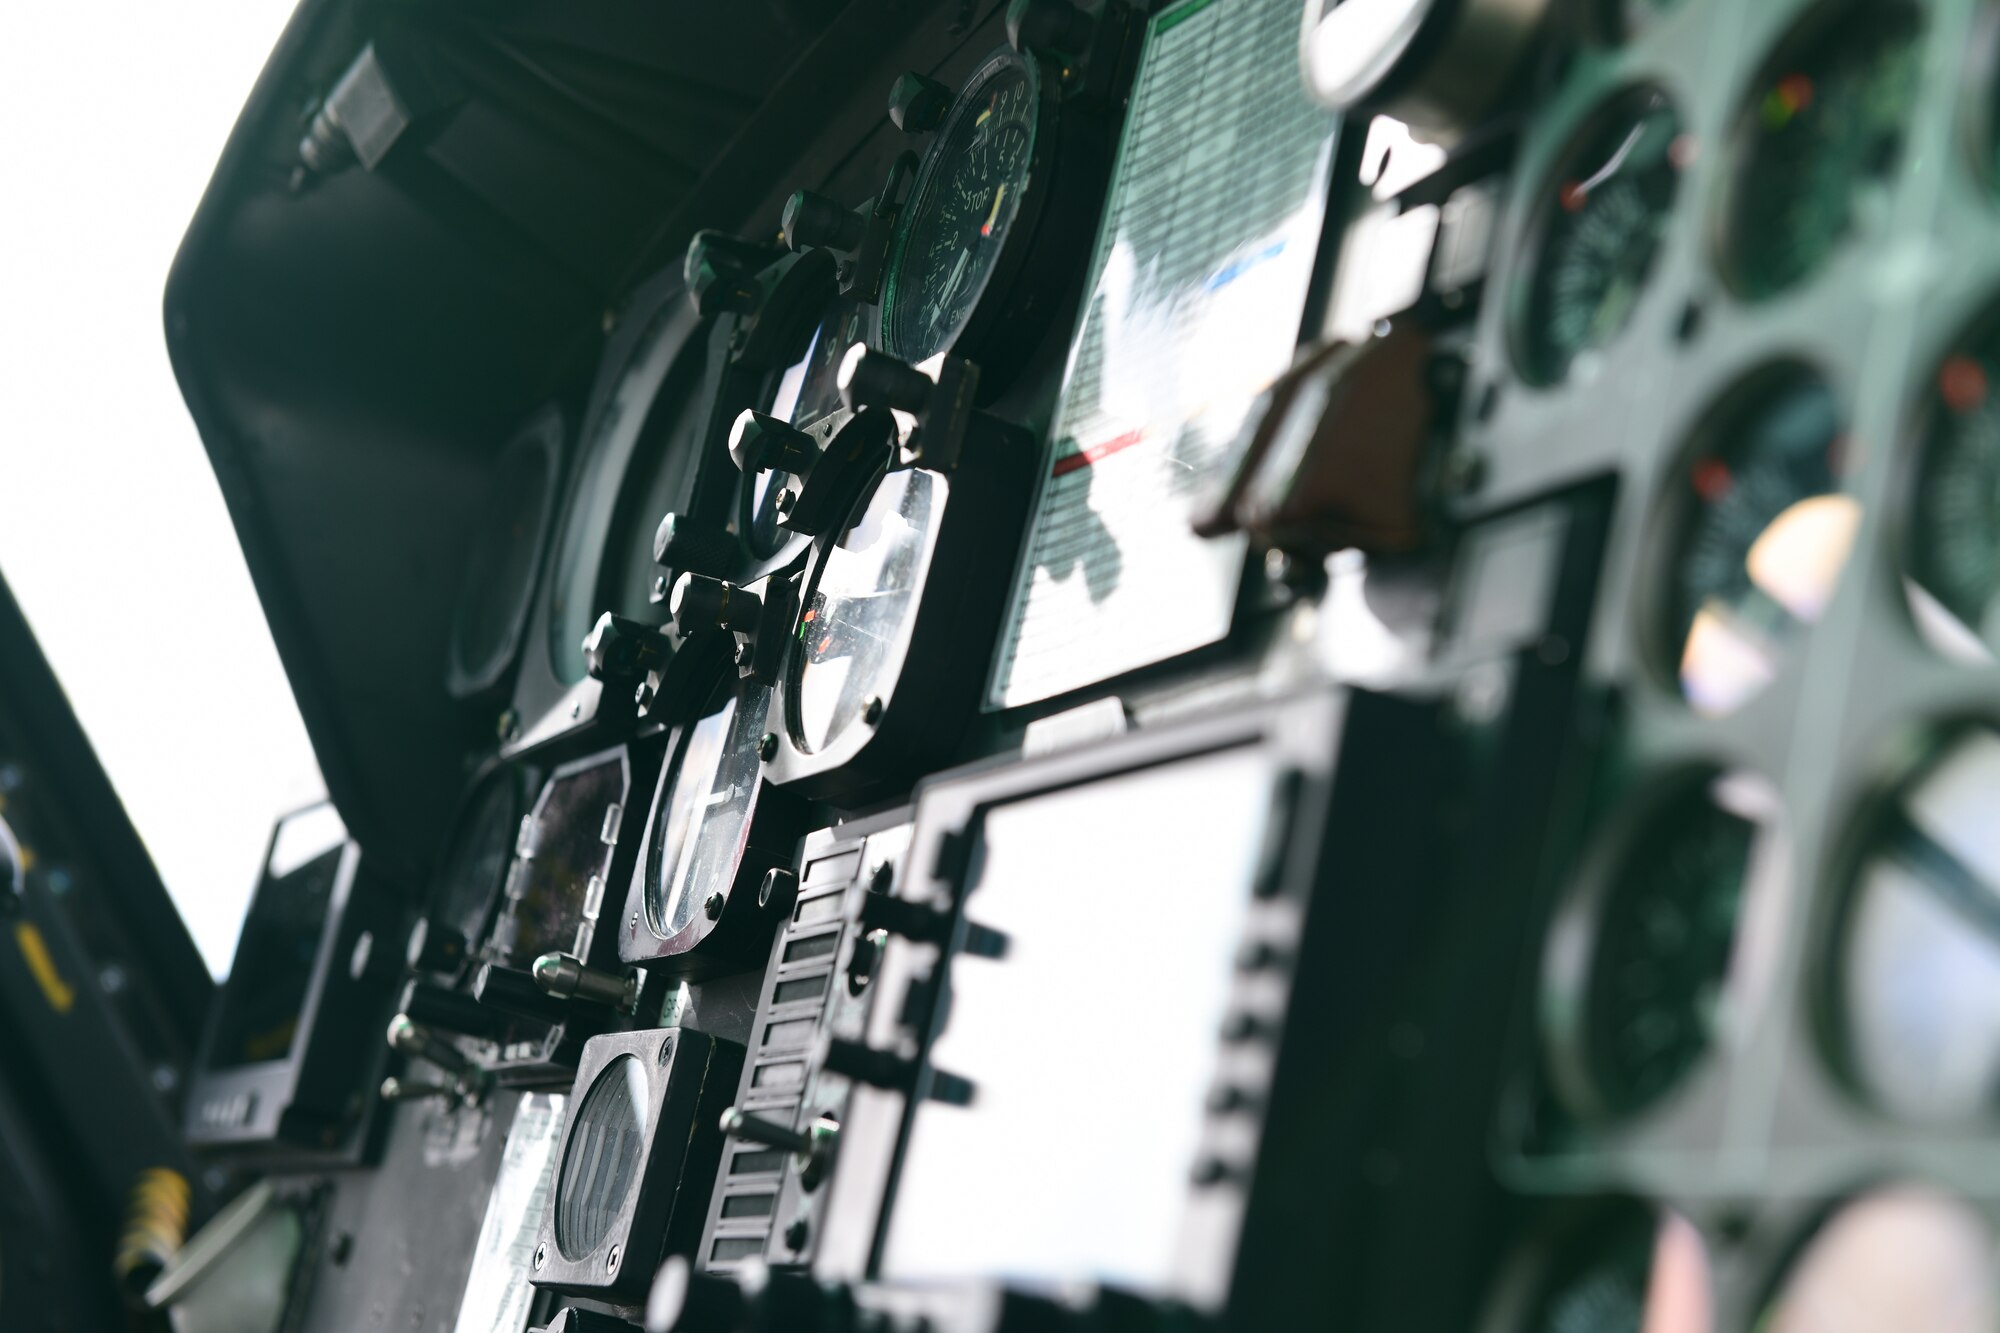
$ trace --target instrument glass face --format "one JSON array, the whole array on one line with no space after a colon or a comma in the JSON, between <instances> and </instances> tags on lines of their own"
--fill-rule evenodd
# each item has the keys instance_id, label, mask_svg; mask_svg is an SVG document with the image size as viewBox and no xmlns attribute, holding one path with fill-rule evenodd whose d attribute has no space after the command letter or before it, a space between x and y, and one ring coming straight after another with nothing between
<instances>
[{"instance_id":1,"label":"instrument glass face","mask_svg":"<svg viewBox=\"0 0 2000 1333\"><path fill-rule=\"evenodd\" d=\"M2000 790L2000 734L1984 727L1968 730L1883 806L1872 823L1868 848L1848 889L1834 997L1844 1049L1837 1054L1872 1102L1901 1119L1923 1123L1964 1122L1992 1114L2000 1097L2000 824L1991 817L1992 794Z\"/></svg>"},{"instance_id":2,"label":"instrument glass face","mask_svg":"<svg viewBox=\"0 0 2000 1333\"><path fill-rule=\"evenodd\" d=\"M459 599L454 625L453 651L456 667L466 675L484 675L513 649L532 588L556 479L556 451L532 439L515 443L502 453L485 512L481 515L467 562L467 584Z\"/></svg>"},{"instance_id":3,"label":"instrument glass face","mask_svg":"<svg viewBox=\"0 0 2000 1333\"><path fill-rule=\"evenodd\" d=\"M582 1100L569 1133L556 1190L554 1228L557 1245L565 1258L575 1261L591 1255L607 1239L621 1207L635 1186L646 1140L650 1091L644 1068L634 1056L620 1055L604 1068Z\"/></svg>"},{"instance_id":4,"label":"instrument glass face","mask_svg":"<svg viewBox=\"0 0 2000 1333\"><path fill-rule=\"evenodd\" d=\"M1786 43L1753 91L1743 112L1729 214L1724 268L1734 288L1747 300L1763 300L1790 290L1817 272L1862 221L1875 221L1887 208L1887 185L1899 162L1906 122L1918 94L1922 63L1920 27L1914 8L1894 3L1844 6L1837 21L1822 22Z\"/></svg>"},{"instance_id":5,"label":"instrument glass face","mask_svg":"<svg viewBox=\"0 0 2000 1333\"><path fill-rule=\"evenodd\" d=\"M524 968L545 952L559 951L588 960L595 931L596 899L600 900L613 848L603 840L609 810L626 799L627 773L621 756L615 755L551 779L535 811L533 830L510 869L504 903L485 951L490 960Z\"/></svg>"},{"instance_id":6,"label":"instrument glass face","mask_svg":"<svg viewBox=\"0 0 2000 1333\"><path fill-rule=\"evenodd\" d=\"M1937 373L1914 486L1907 556L1908 588L1915 620L1928 639L1949 657L1977 663L1991 660L1993 646L2000 637L2000 525L2000 398L1995 391L1995 377L2000 375L2000 336L1990 334L1946 359Z\"/></svg>"},{"instance_id":7,"label":"instrument glass face","mask_svg":"<svg viewBox=\"0 0 2000 1333\"><path fill-rule=\"evenodd\" d=\"M1738 709L1773 680L1802 629L1817 622L1834 594L1862 516L1858 501L1840 493L1843 437L1840 406L1825 383L1803 370L1759 376L1723 405L1682 474L1688 511L1681 526L1667 596L1665 640L1684 695L1698 712L1718 716Z\"/></svg>"},{"instance_id":8,"label":"instrument glass face","mask_svg":"<svg viewBox=\"0 0 2000 1333\"><path fill-rule=\"evenodd\" d=\"M837 380L840 361L848 349L865 338L864 308L852 299L840 298L821 322L804 356L781 377L769 413L807 431L844 407ZM755 555L766 560L781 553L791 536L780 525L782 516L777 499L788 487L796 489L797 477L785 472L763 471L745 479L738 522L745 541Z\"/></svg>"},{"instance_id":9,"label":"instrument glass face","mask_svg":"<svg viewBox=\"0 0 2000 1333\"><path fill-rule=\"evenodd\" d=\"M793 655L788 722L794 743L806 753L820 752L855 725L863 724L874 700L887 700L901 671L936 537L936 484L932 474L919 468L886 473L859 519L828 549L800 618L800 641Z\"/></svg>"},{"instance_id":10,"label":"instrument glass face","mask_svg":"<svg viewBox=\"0 0 2000 1333\"><path fill-rule=\"evenodd\" d=\"M1626 1117L1654 1104L1676 1087L1711 1048L1725 1024L1740 915L1762 829L1727 778L1692 785L1658 807L1622 849L1597 910L1592 948L1583 982L1580 1062L1592 1109L1610 1117Z\"/></svg>"},{"instance_id":11,"label":"instrument glass face","mask_svg":"<svg viewBox=\"0 0 2000 1333\"><path fill-rule=\"evenodd\" d=\"M712 894L730 892L748 835L761 771L758 749L766 725L769 691L752 686L729 699L722 708L694 725L654 823L654 833L647 851L646 909L649 925L659 937L669 939L687 928Z\"/></svg>"},{"instance_id":12,"label":"instrument glass face","mask_svg":"<svg viewBox=\"0 0 2000 1333\"><path fill-rule=\"evenodd\" d=\"M619 570L642 560L635 606L630 577L604 578L609 532L620 509L633 510L640 485L626 493L628 467L653 407L683 345L675 330L687 318L679 301L669 301L655 314L633 348L619 380L581 447L579 473L552 566L547 649L554 673L565 685L581 681L586 673L581 646L602 610L600 593L617 597L621 615L646 614L650 575L650 529L613 550ZM699 380L698 364L676 381ZM696 410L684 400L677 405L683 414ZM699 346L698 338L687 347L692 354Z\"/></svg>"},{"instance_id":13,"label":"instrument glass face","mask_svg":"<svg viewBox=\"0 0 2000 1333\"><path fill-rule=\"evenodd\" d=\"M1663 93L1649 88L1626 93L1598 114L1545 187L1545 222L1520 316L1522 325L1517 341L1524 376L1545 386L1565 379L1578 359L1608 344L1625 328L1650 278L1679 187L1682 166L1690 151L1679 117Z\"/></svg>"},{"instance_id":14,"label":"instrument glass face","mask_svg":"<svg viewBox=\"0 0 2000 1333\"><path fill-rule=\"evenodd\" d=\"M513 772L504 770L491 774L474 792L461 819L441 869L433 914L438 924L456 930L469 943L482 937L486 916L506 876L515 847L524 803L519 780Z\"/></svg>"},{"instance_id":15,"label":"instrument glass face","mask_svg":"<svg viewBox=\"0 0 2000 1333\"><path fill-rule=\"evenodd\" d=\"M1848 1202L1824 1222L1791 1267L1779 1289L1754 1325L1758 1333L1858 1333L1879 1329L1922 1329L1930 1333L1972 1333L2000 1325L2000 1278L1992 1229L1978 1209L1926 1186L1892 1185Z\"/></svg>"},{"instance_id":16,"label":"instrument glass face","mask_svg":"<svg viewBox=\"0 0 2000 1333\"><path fill-rule=\"evenodd\" d=\"M985 76L962 93L959 106L932 147L918 196L910 207L892 257L883 302L884 351L916 364L950 349L967 324L1000 259L1026 191L1037 127L1037 89L1027 64L1015 59L990 65Z\"/></svg>"}]
</instances>

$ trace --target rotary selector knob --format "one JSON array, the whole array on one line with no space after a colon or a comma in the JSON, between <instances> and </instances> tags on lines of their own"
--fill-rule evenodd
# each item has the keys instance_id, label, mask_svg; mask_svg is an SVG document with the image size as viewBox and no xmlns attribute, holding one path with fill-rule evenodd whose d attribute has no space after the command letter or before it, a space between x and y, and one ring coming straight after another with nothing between
<instances>
[{"instance_id":1,"label":"rotary selector knob","mask_svg":"<svg viewBox=\"0 0 2000 1333\"><path fill-rule=\"evenodd\" d=\"M746 475L770 471L802 476L809 471L820 455L819 447L811 435L773 416L751 409L744 409L732 426L728 447L729 456L737 468Z\"/></svg>"},{"instance_id":2,"label":"rotary selector knob","mask_svg":"<svg viewBox=\"0 0 2000 1333\"><path fill-rule=\"evenodd\" d=\"M602 614L582 645L586 670L591 678L605 682L636 681L663 664L670 655L670 648L664 637L651 626L607 612Z\"/></svg>"},{"instance_id":3,"label":"rotary selector knob","mask_svg":"<svg viewBox=\"0 0 2000 1333\"><path fill-rule=\"evenodd\" d=\"M942 124L954 100L953 91L943 83L914 72L906 72L900 76L892 87L888 104L888 116L897 128L909 134L921 134L933 132Z\"/></svg>"},{"instance_id":4,"label":"rotary selector knob","mask_svg":"<svg viewBox=\"0 0 2000 1333\"><path fill-rule=\"evenodd\" d=\"M691 240L683 268L684 283L697 313L706 318L729 312L748 314L756 310L762 300L756 274L781 256L779 250L719 231L701 231Z\"/></svg>"},{"instance_id":5,"label":"rotary selector knob","mask_svg":"<svg viewBox=\"0 0 2000 1333\"><path fill-rule=\"evenodd\" d=\"M720 579L696 573L684 573L676 581L669 597L669 611L681 634L686 635L701 629L715 628L747 632L756 627L762 612L762 602L749 590Z\"/></svg>"},{"instance_id":6,"label":"rotary selector knob","mask_svg":"<svg viewBox=\"0 0 2000 1333\"><path fill-rule=\"evenodd\" d=\"M784 206L781 222L785 244L793 251L823 248L850 252L859 247L865 235L867 223L862 215L818 194L801 190L793 194Z\"/></svg>"}]
</instances>

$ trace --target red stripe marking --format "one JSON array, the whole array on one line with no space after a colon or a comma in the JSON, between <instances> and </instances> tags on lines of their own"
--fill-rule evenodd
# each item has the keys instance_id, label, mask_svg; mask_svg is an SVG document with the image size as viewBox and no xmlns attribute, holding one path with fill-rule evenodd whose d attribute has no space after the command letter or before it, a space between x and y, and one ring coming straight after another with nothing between
<instances>
[{"instance_id":1,"label":"red stripe marking","mask_svg":"<svg viewBox=\"0 0 2000 1333\"><path fill-rule=\"evenodd\" d=\"M1138 443L1145 437L1146 431L1142 428L1125 433L1055 461L1050 474L1058 478L1095 463L1130 446Z\"/></svg>"}]
</instances>

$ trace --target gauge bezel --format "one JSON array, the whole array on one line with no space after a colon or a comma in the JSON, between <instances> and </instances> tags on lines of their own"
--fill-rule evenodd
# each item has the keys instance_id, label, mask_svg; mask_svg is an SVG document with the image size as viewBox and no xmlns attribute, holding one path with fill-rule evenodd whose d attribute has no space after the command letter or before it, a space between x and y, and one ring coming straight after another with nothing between
<instances>
[{"instance_id":1,"label":"gauge bezel","mask_svg":"<svg viewBox=\"0 0 2000 1333\"><path fill-rule=\"evenodd\" d=\"M446 677L447 692L456 700L474 699L502 688L522 653L524 641L551 541L562 487L562 468L567 422L559 404L551 403L533 415L494 458L491 484L497 488L514 458L531 455L541 466L542 497L534 527L524 583L508 594L513 605L504 618L505 628L493 652L480 662L468 661L464 643L466 619L477 576L468 559L466 575L453 612ZM492 513L494 495L475 523L475 530Z\"/></svg>"},{"instance_id":2,"label":"gauge bezel","mask_svg":"<svg viewBox=\"0 0 2000 1333\"><path fill-rule=\"evenodd\" d=\"M705 887L724 898L715 916L698 909L684 928L670 936L661 934L650 909L654 845L668 814L667 806L698 723L721 709L730 700L768 689L752 678L740 677L734 665L722 660L707 686L707 703L698 716L676 727L668 742L667 755L651 788L646 819L625 879L624 918L616 933L618 957L622 963L646 965L673 976L696 979L749 964L767 944L771 930L791 908L789 894L762 895L769 872L789 867L806 822L806 810L793 794L775 788L760 768L732 870L723 881Z\"/></svg>"},{"instance_id":3,"label":"gauge bezel","mask_svg":"<svg viewBox=\"0 0 2000 1333\"><path fill-rule=\"evenodd\" d=\"M1718 186L1712 193L1713 218L1707 244L1712 269L1731 298L1746 308L1770 307L1815 286L1856 249L1860 237L1853 224L1815 268L1780 286L1759 293L1744 281L1738 248L1744 221L1738 211L1744 183L1759 159L1755 151L1763 135L1758 121L1760 94L1784 66L1825 47L1836 48L1855 40L1841 31L1842 21L1873 10L1885 20L1898 10L1908 17L1920 41L1926 29L1923 11L1911 0L1819 0L1791 19L1735 96L1724 142L1727 157ZM1892 181L1909 167L1905 143L1882 180Z\"/></svg>"},{"instance_id":4,"label":"gauge bezel","mask_svg":"<svg viewBox=\"0 0 2000 1333\"><path fill-rule=\"evenodd\" d=\"M2000 1116L2000 1106L1990 1115L1934 1120L1906 1116L1891 1106L1862 1070L1856 1056L1844 985L1862 874L1884 824L1910 792L1922 784L1971 732L1984 731L2000 738L2000 715L1967 708L1938 715L1908 728L1875 759L1861 779L1861 794L1849 803L1830 862L1829 889L1808 931L1810 963L1804 988L1807 1025L1823 1066L1849 1105L1888 1123L1926 1129L1980 1127Z\"/></svg>"},{"instance_id":5,"label":"gauge bezel","mask_svg":"<svg viewBox=\"0 0 2000 1333\"><path fill-rule=\"evenodd\" d=\"M1025 529L1035 469L1046 464L1026 433L990 418L976 417L956 469L933 473L932 530L928 562L898 645L902 667L885 689L874 723L861 717L818 750L806 751L797 741L800 621L795 622L774 699L776 752L766 768L770 782L794 788L809 798L853 802L906 786L929 766L948 758L976 710ZM887 472L886 468L862 488L845 517L814 541L799 602L801 617L810 604L833 548L869 505Z\"/></svg>"},{"instance_id":6,"label":"gauge bezel","mask_svg":"<svg viewBox=\"0 0 2000 1333\"><path fill-rule=\"evenodd\" d=\"M1075 295L1060 291L1059 274L1039 272L1047 265L1029 263L1045 247L1038 245L1051 200L1067 182L1059 180L1060 150L1066 127L1059 91L1062 76L1039 56L1003 47L989 55L963 84L921 161L889 252L870 345L905 360L915 360L894 336L896 301L910 235L928 196L950 164L944 150L960 124L977 110L976 92L1005 69L1021 69L1028 83L1033 119L1022 197L993 264L972 303L966 321L942 351L972 360L982 367L981 397L989 397L1025 360L1037 339L1021 329L1042 304Z\"/></svg>"},{"instance_id":7,"label":"gauge bezel","mask_svg":"<svg viewBox=\"0 0 2000 1333\"><path fill-rule=\"evenodd\" d=\"M1704 459L1728 455L1744 421L1779 393L1801 383L1814 382L1826 389L1839 409L1842 433L1851 428L1853 403L1840 382L1805 355L1778 351L1737 373L1700 413L1671 455L1667 485L1661 486L1642 546L1650 554L1644 565L1651 573L1640 581L1632 597L1633 635L1648 676L1683 707L1704 717L1737 715L1771 693L1777 678L1721 714L1704 714L1695 709L1680 678L1679 663L1686 642L1676 631L1674 582L1699 508L1688 480L1693 466ZM1778 679L1798 666L1814 626L1802 623L1776 668ZM1861 551L1850 551L1834 588L1851 579ZM1836 476L1842 484L1835 494L1852 495L1848 458Z\"/></svg>"},{"instance_id":8,"label":"gauge bezel","mask_svg":"<svg viewBox=\"0 0 2000 1333\"><path fill-rule=\"evenodd\" d=\"M1610 815L1553 912L1541 947L1536 1011L1543 1067L1562 1107L1594 1126L1624 1126L1659 1117L1687 1095L1724 1054L1713 1041L1654 1096L1632 1105L1606 1085L1592 1053L1604 918L1621 890L1625 868L1657 832L1663 819L1693 800L1745 819L1715 803L1716 784L1743 776L1775 794L1776 787L1743 766L1689 760L1643 780ZM1733 991L1735 959L1744 946L1746 925L1758 908L1754 899L1780 886L1759 881L1759 854L1768 839L1788 837L1774 794L1772 819L1756 821L1732 934L1731 955L1721 984ZM1749 1000L1738 1017L1747 1023L1768 996L1737 996L1733 1000Z\"/></svg>"},{"instance_id":9,"label":"gauge bezel","mask_svg":"<svg viewBox=\"0 0 2000 1333\"><path fill-rule=\"evenodd\" d=\"M664 1254L691 1254L699 1244L711 1182L722 1151L719 1114L736 1087L743 1059L742 1046L687 1027L628 1031L592 1037L581 1049L551 1179L539 1216L538 1240L527 1276L534 1285L642 1303ZM604 1073L624 1058L636 1059L648 1083L647 1119L634 1184L621 1201L599 1246L575 1258L567 1257L555 1239L556 1183L569 1153L577 1112Z\"/></svg>"},{"instance_id":10,"label":"gauge bezel","mask_svg":"<svg viewBox=\"0 0 2000 1333\"><path fill-rule=\"evenodd\" d=\"M1536 391L1555 391L1571 383L1578 361L1589 355L1604 355L1632 334L1652 302L1661 266L1668 258L1669 236L1662 234L1647 266L1643 287L1625 321L1607 342L1575 353L1559 375L1545 375L1531 352L1533 297L1546 262L1550 231L1561 203L1551 184L1567 175L1610 125L1630 118L1628 111L1650 97L1675 117L1682 135L1689 133L1675 99L1660 80L1643 79L1625 83L1603 96L1578 118L1557 154L1541 175L1527 225L1519 232L1519 258L1509 280L1504 325L1509 358L1519 382ZM1678 212L1686 183L1684 169L1678 168L1674 210Z\"/></svg>"}]
</instances>

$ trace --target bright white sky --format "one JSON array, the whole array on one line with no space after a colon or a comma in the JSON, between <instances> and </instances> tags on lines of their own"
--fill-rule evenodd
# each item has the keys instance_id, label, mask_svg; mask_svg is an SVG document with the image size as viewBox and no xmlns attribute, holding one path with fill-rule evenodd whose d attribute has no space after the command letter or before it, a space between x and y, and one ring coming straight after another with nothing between
<instances>
[{"instance_id":1,"label":"bright white sky","mask_svg":"<svg viewBox=\"0 0 2000 1333\"><path fill-rule=\"evenodd\" d=\"M321 780L209 464L173 379L162 335L162 292L172 259L241 105L292 9L291 0L206 0L199 7L111 0L107 4L13 5L0 51L0 138L0 572L14 590L213 972L225 973L274 817L321 795Z\"/></svg>"}]
</instances>

